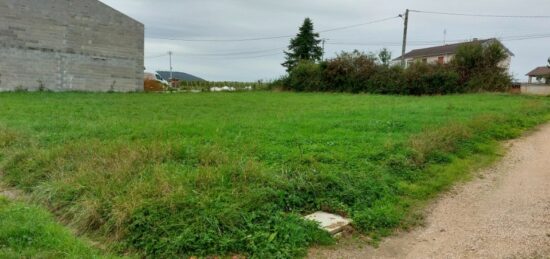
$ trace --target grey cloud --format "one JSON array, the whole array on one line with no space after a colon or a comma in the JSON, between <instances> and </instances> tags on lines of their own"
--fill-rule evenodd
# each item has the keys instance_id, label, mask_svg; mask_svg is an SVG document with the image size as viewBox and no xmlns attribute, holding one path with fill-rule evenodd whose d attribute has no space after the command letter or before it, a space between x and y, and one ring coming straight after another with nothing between
<instances>
[{"instance_id":1,"label":"grey cloud","mask_svg":"<svg viewBox=\"0 0 550 259\"><path fill-rule=\"evenodd\" d=\"M312 18L318 30L360 23L396 15L408 8L412 9L472 13L547 15L546 10L550 10L550 1L544 0L505 1L501 0L398 0L394 1L374 0L169 0L101 0L109 5L144 23L146 27L146 57L158 57L145 60L148 70L167 70L168 58L158 56L171 50L175 52L173 68L211 80L240 80L247 81L276 78L285 72L281 65L284 55L275 51L257 52L263 50L287 47L289 38L262 41L225 43L168 41L155 38L223 39L294 35L305 16ZM550 19L505 19L444 16L412 13L409 34L410 41L437 41L443 43L443 31L447 30L448 40L550 33ZM399 56L402 31L402 20L397 19L387 22L322 34L329 42L356 43L390 42L389 48L395 56ZM512 71L518 79L525 79L523 75L535 66L543 65L550 54L550 38L520 41L504 42L516 55L512 64ZM339 51L358 49L365 51L377 51L389 44L369 45L337 45L327 44L326 49L328 58ZM240 53L245 51L255 52L249 55L231 56L200 56L211 53ZM420 46L409 46L409 50Z\"/></svg>"}]
</instances>

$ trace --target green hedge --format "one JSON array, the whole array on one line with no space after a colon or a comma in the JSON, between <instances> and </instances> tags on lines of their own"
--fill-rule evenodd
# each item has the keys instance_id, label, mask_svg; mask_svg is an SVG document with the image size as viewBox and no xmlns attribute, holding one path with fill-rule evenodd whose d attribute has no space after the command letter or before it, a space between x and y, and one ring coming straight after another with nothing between
<instances>
[{"instance_id":1,"label":"green hedge","mask_svg":"<svg viewBox=\"0 0 550 259\"><path fill-rule=\"evenodd\" d=\"M488 46L483 46L478 43L470 43L460 47L453 61L449 64L428 64L420 62L411 64L405 69L399 66L389 66L386 62L382 62L374 55L357 51L349 52L343 52L336 57L319 63L315 63L308 61L302 61L286 76L274 82L277 87L293 91L320 91L385 94L420 95L430 95L490 91L505 91L511 86L511 78L505 69L498 65L508 57L501 45L496 43Z\"/></svg>"}]
</instances>

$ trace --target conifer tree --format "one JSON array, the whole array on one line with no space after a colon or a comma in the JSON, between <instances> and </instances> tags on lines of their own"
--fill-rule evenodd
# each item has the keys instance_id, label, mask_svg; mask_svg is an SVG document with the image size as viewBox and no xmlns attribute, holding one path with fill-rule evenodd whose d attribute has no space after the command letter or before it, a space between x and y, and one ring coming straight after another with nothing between
<instances>
[{"instance_id":1,"label":"conifer tree","mask_svg":"<svg viewBox=\"0 0 550 259\"><path fill-rule=\"evenodd\" d=\"M295 38L291 39L288 51L285 51L286 57L286 62L281 65L287 68L287 72L289 72L301 61L306 61L317 62L321 60L323 56L323 49L320 45L321 41L319 38L319 33L314 33L314 27L313 23L310 18L306 18L302 26L300 27L299 32Z\"/></svg>"}]
</instances>

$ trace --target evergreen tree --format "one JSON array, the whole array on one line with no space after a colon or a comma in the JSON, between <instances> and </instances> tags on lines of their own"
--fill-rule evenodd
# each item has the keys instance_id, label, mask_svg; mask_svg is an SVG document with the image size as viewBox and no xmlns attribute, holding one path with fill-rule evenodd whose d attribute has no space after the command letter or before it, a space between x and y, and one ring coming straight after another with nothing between
<instances>
[{"instance_id":1,"label":"evergreen tree","mask_svg":"<svg viewBox=\"0 0 550 259\"><path fill-rule=\"evenodd\" d=\"M386 48L384 48L379 52L378 57L379 60L382 64L383 65L387 67L389 66L392 58L392 53Z\"/></svg>"},{"instance_id":2,"label":"evergreen tree","mask_svg":"<svg viewBox=\"0 0 550 259\"><path fill-rule=\"evenodd\" d=\"M287 68L287 72L289 72L301 61L307 61L316 62L321 60L323 55L323 49L320 45L321 41L319 38L319 34L314 32L314 27L313 23L310 18L306 18L302 26L300 27L299 32L295 38L291 39L289 47L289 51L285 51L286 57L286 62L281 65Z\"/></svg>"}]
</instances>

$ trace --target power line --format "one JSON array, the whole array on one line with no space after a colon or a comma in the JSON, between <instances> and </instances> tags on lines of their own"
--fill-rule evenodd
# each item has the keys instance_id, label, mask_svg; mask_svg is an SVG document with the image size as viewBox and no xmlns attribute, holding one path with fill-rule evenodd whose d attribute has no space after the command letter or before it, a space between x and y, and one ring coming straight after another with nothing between
<instances>
[{"instance_id":1,"label":"power line","mask_svg":"<svg viewBox=\"0 0 550 259\"><path fill-rule=\"evenodd\" d=\"M253 38L231 39L186 39L180 38L158 37L153 37L151 36L145 37L150 39L167 40L175 41L194 42L239 42L254 41L269 40L287 38L291 38L296 35L282 35L280 36L263 37ZM387 21L398 18L398 16L394 16L362 23L354 24L346 26L329 29L318 31L320 33L336 31L344 30L359 27Z\"/></svg>"},{"instance_id":2,"label":"power line","mask_svg":"<svg viewBox=\"0 0 550 259\"><path fill-rule=\"evenodd\" d=\"M159 54L159 55L144 57L147 59L152 59L164 57L168 56L168 54L166 53L164 54Z\"/></svg>"},{"instance_id":3,"label":"power line","mask_svg":"<svg viewBox=\"0 0 550 259\"><path fill-rule=\"evenodd\" d=\"M240 51L236 50L231 52L205 53L183 53L179 54L175 53L173 54L179 56L184 55L190 57L229 57L240 58L272 56L282 53L286 48L273 48L271 49L266 49L250 51ZM325 39L327 45L344 45L367 46L401 46L401 42L376 41L370 42L344 42L332 41L328 39ZM535 39L550 38L550 34L526 34L522 35L512 35L497 37L495 37L502 41L518 41ZM409 41L407 45L416 46L421 46L436 45L442 42L438 40L428 41L416 40L418 41ZM155 59L170 56L166 53L152 56L147 56L146 59ZM458 43L471 41L471 39L457 39L453 40L447 40L448 43ZM274 54L273 51L279 51Z\"/></svg>"},{"instance_id":4,"label":"power line","mask_svg":"<svg viewBox=\"0 0 550 259\"><path fill-rule=\"evenodd\" d=\"M318 31L320 33L336 31L349 29L363 26L372 24L379 23L399 18L399 16L392 16L394 17L389 17L381 19L368 22L351 25L324 30Z\"/></svg>"},{"instance_id":5,"label":"power line","mask_svg":"<svg viewBox=\"0 0 550 259\"><path fill-rule=\"evenodd\" d=\"M284 50L286 48L275 48L271 49L268 49L252 51L229 52L215 53L182 53L178 55L205 57L217 57L232 56L251 55L256 54L256 55L268 53L271 53L276 50L280 52ZM145 58L149 59L153 59L156 58L165 57L169 55L167 54L163 54L159 55L147 57Z\"/></svg>"},{"instance_id":6,"label":"power line","mask_svg":"<svg viewBox=\"0 0 550 259\"><path fill-rule=\"evenodd\" d=\"M547 35L541 35L523 36L516 36L505 38L504 37L503 41L515 41L526 40L537 39L546 38L550 38L550 34L545 34Z\"/></svg>"},{"instance_id":7,"label":"power line","mask_svg":"<svg viewBox=\"0 0 550 259\"><path fill-rule=\"evenodd\" d=\"M518 41L535 39L550 38L550 34L530 34L526 35L519 35L511 36L493 37L502 41ZM349 45L378 46L401 46L402 43L398 42L328 42L325 44L336 45ZM436 45L441 43L441 41L409 41L407 45L419 46ZM472 39L456 39L454 40L448 40L447 43L455 43L468 42Z\"/></svg>"},{"instance_id":8,"label":"power line","mask_svg":"<svg viewBox=\"0 0 550 259\"><path fill-rule=\"evenodd\" d=\"M485 14L481 14L461 13L443 12L433 11L411 10L409 11L411 12L429 14L441 15L458 16L476 17L497 18L523 18L542 19L546 19L550 18L550 16L543 16L535 15L537 16L529 15L503 15Z\"/></svg>"},{"instance_id":9,"label":"power line","mask_svg":"<svg viewBox=\"0 0 550 259\"><path fill-rule=\"evenodd\" d=\"M284 53L280 52L277 52L277 53L268 54L255 56L241 57L234 58L237 59L252 59L265 57L278 56Z\"/></svg>"},{"instance_id":10,"label":"power line","mask_svg":"<svg viewBox=\"0 0 550 259\"><path fill-rule=\"evenodd\" d=\"M185 55L200 56L235 56L251 54L261 54L265 52L271 52L276 50L281 51L283 51L285 48L278 47L280 48L269 49L253 51L234 52L222 53L209 53L187 54Z\"/></svg>"},{"instance_id":11,"label":"power line","mask_svg":"<svg viewBox=\"0 0 550 259\"><path fill-rule=\"evenodd\" d=\"M157 37L147 36L146 38L152 39L163 40L175 41L190 42L239 42L254 41L269 40L294 37L293 36L295 35L286 35L282 36L266 37L254 38L232 39L193 39L173 38Z\"/></svg>"},{"instance_id":12,"label":"power line","mask_svg":"<svg viewBox=\"0 0 550 259\"><path fill-rule=\"evenodd\" d=\"M196 59L196 58L212 60L219 60L226 59L235 60L252 59L265 57L276 56L282 55L284 53L282 51L278 51L276 52L271 52L264 54L258 55L254 55L234 56L229 57L225 56L197 56L185 54L183 55L176 55L174 56L185 57L189 59Z\"/></svg>"},{"instance_id":13,"label":"power line","mask_svg":"<svg viewBox=\"0 0 550 259\"><path fill-rule=\"evenodd\" d=\"M223 58L240 59L253 58L258 57L271 56L283 54L282 48L281 50L253 54L255 53L250 53L239 55L227 56L221 55L223 56L217 55L195 55L187 54L177 55L179 56L183 56L191 58L197 58L218 59Z\"/></svg>"}]
</instances>

